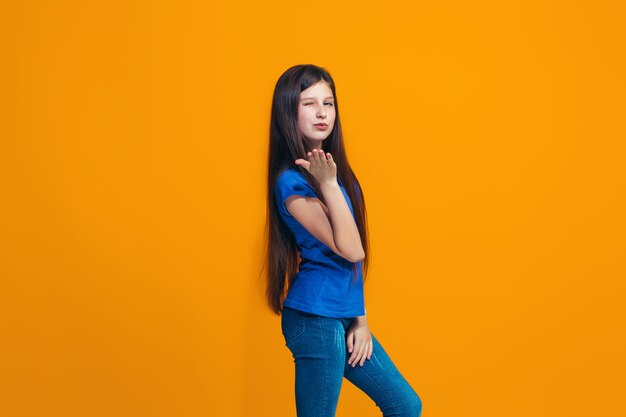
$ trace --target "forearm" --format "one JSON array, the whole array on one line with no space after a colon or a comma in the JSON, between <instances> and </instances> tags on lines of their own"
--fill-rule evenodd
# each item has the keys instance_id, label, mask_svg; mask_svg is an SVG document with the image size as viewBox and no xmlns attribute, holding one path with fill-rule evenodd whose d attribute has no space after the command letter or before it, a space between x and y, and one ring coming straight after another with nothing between
<instances>
[{"instance_id":1,"label":"forearm","mask_svg":"<svg viewBox=\"0 0 626 417\"><path fill-rule=\"evenodd\" d=\"M359 231L347 202L337 182L328 182L320 184L320 188L324 198L328 210L333 233L334 242L338 250L351 258L362 258L364 254Z\"/></svg>"},{"instance_id":2,"label":"forearm","mask_svg":"<svg viewBox=\"0 0 626 417\"><path fill-rule=\"evenodd\" d=\"M366 310L364 307L365 314L361 316L357 316L356 319L359 322L367 323L365 322L367 322L366 317Z\"/></svg>"}]
</instances>

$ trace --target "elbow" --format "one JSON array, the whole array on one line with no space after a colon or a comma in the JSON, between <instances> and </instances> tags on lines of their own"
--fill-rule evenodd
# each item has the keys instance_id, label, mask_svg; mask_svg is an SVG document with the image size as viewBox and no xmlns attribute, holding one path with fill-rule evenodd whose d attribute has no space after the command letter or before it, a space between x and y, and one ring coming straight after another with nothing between
<instances>
[{"instance_id":1,"label":"elbow","mask_svg":"<svg viewBox=\"0 0 626 417\"><path fill-rule=\"evenodd\" d=\"M349 261L355 263L361 261L365 258L365 255L362 249L361 251L354 255L347 258Z\"/></svg>"},{"instance_id":2,"label":"elbow","mask_svg":"<svg viewBox=\"0 0 626 417\"><path fill-rule=\"evenodd\" d=\"M365 255L364 250L362 246L359 241L359 244L356 244L348 249L349 248L342 248L338 246L335 247L335 253L339 255L346 260L355 263L360 261L364 259Z\"/></svg>"}]
</instances>

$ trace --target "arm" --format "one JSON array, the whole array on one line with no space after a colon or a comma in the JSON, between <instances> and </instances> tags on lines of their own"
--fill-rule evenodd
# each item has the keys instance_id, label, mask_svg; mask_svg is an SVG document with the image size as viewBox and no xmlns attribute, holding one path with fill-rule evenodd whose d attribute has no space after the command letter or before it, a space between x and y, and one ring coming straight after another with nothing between
<instances>
[{"instance_id":1,"label":"arm","mask_svg":"<svg viewBox=\"0 0 626 417\"><path fill-rule=\"evenodd\" d=\"M337 184L334 189L332 185L323 187L323 191L328 207L317 198L295 195L291 196L285 200L285 207L289 212L306 230L340 256L351 262L357 262L363 259L364 255L359 233L346 201L340 188Z\"/></svg>"},{"instance_id":2,"label":"arm","mask_svg":"<svg viewBox=\"0 0 626 417\"><path fill-rule=\"evenodd\" d=\"M366 313L366 308L364 308L365 314L361 316L358 316L354 319L357 319L355 320L362 323L367 324Z\"/></svg>"},{"instance_id":3,"label":"arm","mask_svg":"<svg viewBox=\"0 0 626 417\"><path fill-rule=\"evenodd\" d=\"M358 262L364 258L364 251L361 243L360 234L346 200L338 184L336 176L336 166L331 156L327 159L323 152L318 152L315 148L308 160L303 165L319 180L320 188L326 202L326 205L317 198L294 195L285 200L285 207L294 218L310 233L340 256L352 262ZM301 159L295 162L305 161Z\"/></svg>"},{"instance_id":4,"label":"arm","mask_svg":"<svg viewBox=\"0 0 626 417\"><path fill-rule=\"evenodd\" d=\"M329 213L330 223L332 227L334 243L339 250L343 253L350 254L350 258L354 263L363 259L364 255L359 231L345 198L336 180L333 182L328 182L320 184L321 191L325 199Z\"/></svg>"}]
</instances>

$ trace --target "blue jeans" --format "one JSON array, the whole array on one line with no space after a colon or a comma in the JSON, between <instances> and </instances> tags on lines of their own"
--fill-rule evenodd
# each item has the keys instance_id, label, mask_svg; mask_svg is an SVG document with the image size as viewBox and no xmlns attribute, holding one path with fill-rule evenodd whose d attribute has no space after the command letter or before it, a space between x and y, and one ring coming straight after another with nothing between
<instances>
[{"instance_id":1,"label":"blue jeans","mask_svg":"<svg viewBox=\"0 0 626 417\"><path fill-rule=\"evenodd\" d=\"M371 358L365 361L361 368L359 360L353 368L347 361L352 354L347 352L345 333L353 318L330 318L300 311L284 306L281 318L281 327L287 348L291 351L295 365L295 397L298 417L334 417L342 383L344 377L368 395L382 411L384 417L420 417L422 409L421 399L398 370L372 332L373 352Z\"/></svg>"}]
</instances>

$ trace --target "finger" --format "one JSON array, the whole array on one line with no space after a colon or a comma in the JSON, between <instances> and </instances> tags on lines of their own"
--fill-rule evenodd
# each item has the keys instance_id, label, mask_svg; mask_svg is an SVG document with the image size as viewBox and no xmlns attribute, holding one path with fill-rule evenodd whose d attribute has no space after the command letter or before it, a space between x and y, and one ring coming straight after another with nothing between
<instances>
[{"instance_id":1,"label":"finger","mask_svg":"<svg viewBox=\"0 0 626 417\"><path fill-rule=\"evenodd\" d=\"M356 355L354 355L354 359L351 363L353 367L356 366L357 362L361 359L365 345L365 343L361 340L359 340L358 345L359 346L355 348L355 351Z\"/></svg>"},{"instance_id":2,"label":"finger","mask_svg":"<svg viewBox=\"0 0 626 417\"><path fill-rule=\"evenodd\" d=\"M360 362L360 364L358 365L362 366L365 359L365 353L368 348L367 343L362 343L358 358L355 362L355 366L356 364L356 363Z\"/></svg>"},{"instance_id":3,"label":"finger","mask_svg":"<svg viewBox=\"0 0 626 417\"><path fill-rule=\"evenodd\" d=\"M352 367L354 367L358 364L362 357L362 351L359 351L359 352L355 359L352 363Z\"/></svg>"},{"instance_id":4,"label":"finger","mask_svg":"<svg viewBox=\"0 0 626 417\"><path fill-rule=\"evenodd\" d=\"M350 333L347 338L347 348L350 353L353 351L353 333Z\"/></svg>"},{"instance_id":5,"label":"finger","mask_svg":"<svg viewBox=\"0 0 626 417\"><path fill-rule=\"evenodd\" d=\"M319 150L320 162L321 163L325 165L329 164L328 163L327 157L324 151L323 150Z\"/></svg>"},{"instance_id":6,"label":"finger","mask_svg":"<svg viewBox=\"0 0 626 417\"><path fill-rule=\"evenodd\" d=\"M357 340L354 345L354 348L352 354L349 359L348 362L348 364L352 365L356 362L359 351L361 347L361 341L359 340Z\"/></svg>"},{"instance_id":7,"label":"finger","mask_svg":"<svg viewBox=\"0 0 626 417\"><path fill-rule=\"evenodd\" d=\"M363 343L363 347L359 361L359 366L362 366L366 359L366 355L369 349L369 344L367 343Z\"/></svg>"},{"instance_id":8,"label":"finger","mask_svg":"<svg viewBox=\"0 0 626 417\"><path fill-rule=\"evenodd\" d=\"M295 164L299 165L303 167L308 170L308 169L310 166L310 162L307 161L301 158L295 160Z\"/></svg>"},{"instance_id":9,"label":"finger","mask_svg":"<svg viewBox=\"0 0 626 417\"><path fill-rule=\"evenodd\" d=\"M368 360L372 358L371 357L373 353L373 339L370 343L370 348L368 356Z\"/></svg>"},{"instance_id":10,"label":"finger","mask_svg":"<svg viewBox=\"0 0 626 417\"><path fill-rule=\"evenodd\" d=\"M324 164L326 161L325 155L323 150L319 149L317 152L318 160L320 164Z\"/></svg>"},{"instance_id":11,"label":"finger","mask_svg":"<svg viewBox=\"0 0 626 417\"><path fill-rule=\"evenodd\" d=\"M362 367L365 362L365 361L369 359L368 357L370 353L370 345L373 343L370 341L365 344L365 348L363 351L363 358L361 358L361 365Z\"/></svg>"},{"instance_id":12,"label":"finger","mask_svg":"<svg viewBox=\"0 0 626 417\"><path fill-rule=\"evenodd\" d=\"M317 152L314 150L308 153L309 155L308 159L311 164L311 167L314 168L318 166L318 159L316 155Z\"/></svg>"},{"instance_id":13,"label":"finger","mask_svg":"<svg viewBox=\"0 0 626 417\"><path fill-rule=\"evenodd\" d=\"M316 158L315 151L311 151L313 152L309 152L309 156L308 160L310 164L310 168L313 168L315 171L315 169L318 165L318 158Z\"/></svg>"},{"instance_id":14,"label":"finger","mask_svg":"<svg viewBox=\"0 0 626 417\"><path fill-rule=\"evenodd\" d=\"M317 149L313 149L313 158L315 162L315 163L319 164L321 163L320 158L320 154L318 150Z\"/></svg>"},{"instance_id":15,"label":"finger","mask_svg":"<svg viewBox=\"0 0 626 417\"><path fill-rule=\"evenodd\" d=\"M332 154L328 153L328 161L330 165L330 166L335 167L336 165L336 164L333 158Z\"/></svg>"}]
</instances>

